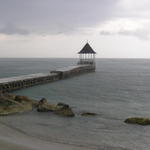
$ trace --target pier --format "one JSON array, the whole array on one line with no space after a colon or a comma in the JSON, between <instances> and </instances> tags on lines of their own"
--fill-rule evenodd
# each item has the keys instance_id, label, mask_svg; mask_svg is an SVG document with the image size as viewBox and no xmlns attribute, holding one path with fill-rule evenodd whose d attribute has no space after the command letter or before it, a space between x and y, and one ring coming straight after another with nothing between
<instances>
[{"instance_id":1,"label":"pier","mask_svg":"<svg viewBox=\"0 0 150 150\"><path fill-rule=\"evenodd\" d=\"M64 79L81 74L95 71L95 56L96 52L93 51L93 50L88 43L87 43L79 53L78 53L80 58L78 64L74 66L71 66L54 70L49 72L50 73L41 73L26 75L14 77L4 78L0 78L0 92L4 93L6 92L10 92L16 90L42 84L48 83Z\"/></svg>"},{"instance_id":2,"label":"pier","mask_svg":"<svg viewBox=\"0 0 150 150\"><path fill-rule=\"evenodd\" d=\"M84 73L91 72L95 71L95 67L92 65L78 65L76 66L71 66L67 67L52 71L49 73L40 73L27 75L14 77L6 78L0 78L0 92L4 93L6 92L10 92L16 90L33 86L43 84L52 82L64 79L77 75Z\"/></svg>"}]
</instances>

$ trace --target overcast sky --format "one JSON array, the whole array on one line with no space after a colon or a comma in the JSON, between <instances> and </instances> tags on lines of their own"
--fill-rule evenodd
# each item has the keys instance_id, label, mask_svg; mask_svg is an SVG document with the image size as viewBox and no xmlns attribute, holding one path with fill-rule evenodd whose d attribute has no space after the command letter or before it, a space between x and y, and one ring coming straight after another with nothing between
<instances>
[{"instance_id":1,"label":"overcast sky","mask_svg":"<svg viewBox=\"0 0 150 150\"><path fill-rule=\"evenodd\" d=\"M87 39L93 48L97 53L97 57L104 58L150 58L150 0L0 0L0 57L77 57L77 53L85 44Z\"/></svg>"}]
</instances>

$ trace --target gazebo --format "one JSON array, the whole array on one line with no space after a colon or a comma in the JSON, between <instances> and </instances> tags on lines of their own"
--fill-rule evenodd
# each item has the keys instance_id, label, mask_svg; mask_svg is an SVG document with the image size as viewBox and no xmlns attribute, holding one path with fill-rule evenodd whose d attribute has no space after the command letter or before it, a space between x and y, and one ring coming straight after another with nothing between
<instances>
[{"instance_id":1,"label":"gazebo","mask_svg":"<svg viewBox=\"0 0 150 150\"><path fill-rule=\"evenodd\" d=\"M96 53L89 44L88 41L85 46L84 46L80 52L78 52L79 56L79 60L78 64L90 64L95 65L95 55Z\"/></svg>"}]
</instances>

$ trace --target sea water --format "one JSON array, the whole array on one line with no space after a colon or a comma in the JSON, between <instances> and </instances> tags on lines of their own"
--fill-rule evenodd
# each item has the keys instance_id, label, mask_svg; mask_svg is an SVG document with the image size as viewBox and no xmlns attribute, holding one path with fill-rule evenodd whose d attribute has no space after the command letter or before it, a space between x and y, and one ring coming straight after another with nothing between
<instances>
[{"instance_id":1,"label":"sea water","mask_svg":"<svg viewBox=\"0 0 150 150\"><path fill-rule=\"evenodd\" d=\"M150 126L129 125L124 123L124 120L129 117L150 117L150 60L146 59L96 59L96 72L81 75L71 78L47 84L35 86L30 88L20 90L13 92L14 94L27 96L31 98L39 100L44 97L48 99L49 103L55 104L59 102L63 102L69 104L77 115L73 118L61 117L48 112L49 113L40 113L36 111L4 117L0 117L0 123L10 128L15 131L28 136L40 139L44 141L58 143L62 143L67 145L71 145L80 149L84 148L92 150L99 150L103 149L110 150L150 150ZM0 59L0 77L8 77L29 74L33 73L48 72L51 70L76 64L77 59L27 59ZM99 115L92 117L84 117L79 114L87 111L96 113ZM17 135L12 135L13 140Z\"/></svg>"}]
</instances>

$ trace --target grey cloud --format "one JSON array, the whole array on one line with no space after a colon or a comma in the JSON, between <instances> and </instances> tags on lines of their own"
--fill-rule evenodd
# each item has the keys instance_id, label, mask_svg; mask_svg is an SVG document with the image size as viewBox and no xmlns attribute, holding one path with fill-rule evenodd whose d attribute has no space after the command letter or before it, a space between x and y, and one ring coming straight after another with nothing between
<instances>
[{"instance_id":1,"label":"grey cloud","mask_svg":"<svg viewBox=\"0 0 150 150\"><path fill-rule=\"evenodd\" d=\"M5 34L11 35L16 34L25 35L29 34L29 31L25 29L18 27L15 26L11 24L8 24L0 28L0 33Z\"/></svg>"},{"instance_id":2,"label":"grey cloud","mask_svg":"<svg viewBox=\"0 0 150 150\"><path fill-rule=\"evenodd\" d=\"M100 31L101 36L102 35L107 35L105 36L110 35L117 35L128 36L132 36L136 37L140 39L147 40L149 40L150 36L149 38L150 32L149 31L142 29L138 30L140 29L138 29L133 31L125 30L121 30L117 32L102 31Z\"/></svg>"},{"instance_id":3,"label":"grey cloud","mask_svg":"<svg viewBox=\"0 0 150 150\"><path fill-rule=\"evenodd\" d=\"M10 34L15 34L15 32L18 34L28 34L28 32L34 33L45 34L53 34L66 33L74 31L76 31L78 28L91 27L112 17L115 12L117 6L118 0L62 0L31 0L27 1L23 0L0 0L0 25L11 23L16 25L16 27L11 27L11 25L9 30L7 25L5 28L0 30L1 33Z\"/></svg>"},{"instance_id":4,"label":"grey cloud","mask_svg":"<svg viewBox=\"0 0 150 150\"><path fill-rule=\"evenodd\" d=\"M150 2L149 0L141 0L143 1L137 0L120 0L119 3L118 11L117 16L120 17L125 18L123 17L128 18L126 17L133 18L149 18L150 14L150 8L149 10Z\"/></svg>"}]
</instances>

